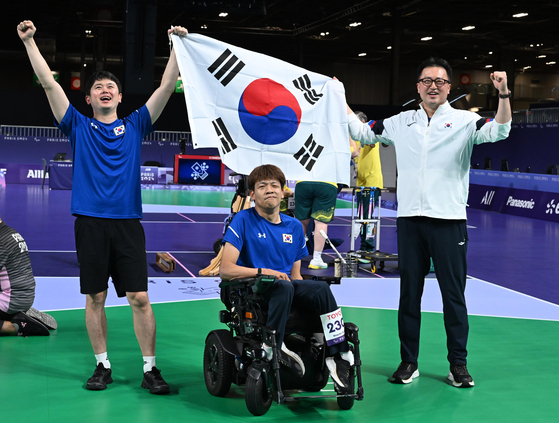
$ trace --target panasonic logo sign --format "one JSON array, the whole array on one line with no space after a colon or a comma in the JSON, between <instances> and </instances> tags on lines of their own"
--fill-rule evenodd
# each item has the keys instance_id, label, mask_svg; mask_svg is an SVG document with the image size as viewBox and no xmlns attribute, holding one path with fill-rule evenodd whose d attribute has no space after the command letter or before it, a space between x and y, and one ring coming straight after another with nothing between
<instances>
[{"instance_id":1,"label":"panasonic logo sign","mask_svg":"<svg viewBox=\"0 0 559 423\"><path fill-rule=\"evenodd\" d=\"M535 203L533 199L529 200L523 200L515 199L511 196L509 196L506 205L507 206L519 208L529 209L533 209L535 207Z\"/></svg>"}]
</instances>

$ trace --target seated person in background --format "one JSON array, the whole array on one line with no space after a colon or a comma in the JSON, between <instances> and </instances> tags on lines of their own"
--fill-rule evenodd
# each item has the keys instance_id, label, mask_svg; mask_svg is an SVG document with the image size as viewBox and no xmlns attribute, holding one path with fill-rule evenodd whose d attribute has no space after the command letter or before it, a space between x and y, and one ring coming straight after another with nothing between
<instances>
[{"instance_id":1,"label":"seated person in background","mask_svg":"<svg viewBox=\"0 0 559 423\"><path fill-rule=\"evenodd\" d=\"M283 341L292 303L320 313L324 328L326 317L333 312L341 312L327 283L322 281L302 280L300 271L302 258L307 255L302 225L298 220L280 213L279 210L286 179L282 171L274 165L263 165L254 169L249 176L248 183L251 198L255 204L254 208L241 211L235 216L224 237L224 246L220 272L222 278L227 279L254 277L261 274L275 276L276 280L270 289L261 295L268 306L268 316L267 325L275 330L280 362L287 363L301 375L305 372L303 361L297 354L287 349ZM326 363L339 392L344 392L349 386L349 372L354 360L353 354L350 350L341 325L340 332L332 340L328 330L325 336L328 347ZM272 354L270 346L263 346L270 360Z\"/></svg>"},{"instance_id":2,"label":"seated person in background","mask_svg":"<svg viewBox=\"0 0 559 423\"><path fill-rule=\"evenodd\" d=\"M25 241L19 233L2 221L0 216L0 334L5 335L36 336L50 336L49 328L38 320L26 314L31 309L36 317L44 316L51 319L50 327L56 328L56 322L52 317L31 308L35 297L35 282L27 246Z\"/></svg>"}]
</instances>

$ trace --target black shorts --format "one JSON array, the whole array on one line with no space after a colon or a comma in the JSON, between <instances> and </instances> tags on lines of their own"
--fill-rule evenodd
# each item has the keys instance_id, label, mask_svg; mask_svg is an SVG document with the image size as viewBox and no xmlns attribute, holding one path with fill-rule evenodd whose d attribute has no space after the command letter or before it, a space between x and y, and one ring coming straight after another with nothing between
<instances>
[{"instance_id":1,"label":"black shorts","mask_svg":"<svg viewBox=\"0 0 559 423\"><path fill-rule=\"evenodd\" d=\"M95 294L107 290L109 276L113 281L117 295L122 298L129 292L147 292L147 263L145 247L145 234L139 219L108 219L84 216L77 216L75 223L75 237L78 260L80 268L80 285L82 294Z\"/></svg>"}]
</instances>

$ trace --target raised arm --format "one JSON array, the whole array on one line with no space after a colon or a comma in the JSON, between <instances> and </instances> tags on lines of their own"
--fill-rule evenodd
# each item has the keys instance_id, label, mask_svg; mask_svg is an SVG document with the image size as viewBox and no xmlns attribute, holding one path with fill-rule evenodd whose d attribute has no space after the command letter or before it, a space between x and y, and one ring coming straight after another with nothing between
<instances>
[{"instance_id":1,"label":"raised arm","mask_svg":"<svg viewBox=\"0 0 559 423\"><path fill-rule=\"evenodd\" d=\"M33 38L36 31L36 29L32 21L27 20L21 22L17 27L18 34L24 44L33 69L47 96L53 115L58 122L61 122L69 106L69 101L61 86L56 82L48 65L39 50Z\"/></svg>"},{"instance_id":2,"label":"raised arm","mask_svg":"<svg viewBox=\"0 0 559 423\"><path fill-rule=\"evenodd\" d=\"M220 268L220 276L224 279L230 279L251 277L255 277L258 273L258 269L250 268L237 265L237 263L240 253L232 244L226 242L223 247L223 253ZM262 268L261 270L262 274L269 275L274 275L278 279L289 280L287 274L268 269Z\"/></svg>"},{"instance_id":3,"label":"raised arm","mask_svg":"<svg viewBox=\"0 0 559 423\"><path fill-rule=\"evenodd\" d=\"M495 120L497 123L502 124L509 122L511 119L512 114L511 113L510 98L499 98L497 113L496 112ZM491 80L492 80L495 87L501 95L509 95L509 90L507 84L507 76L506 72L502 71L496 71L490 75Z\"/></svg>"},{"instance_id":4,"label":"raised arm","mask_svg":"<svg viewBox=\"0 0 559 423\"><path fill-rule=\"evenodd\" d=\"M156 89L146 103L153 124L158 119L175 89L177 79L179 75L179 71L174 49L172 49L166 68L163 75L160 87ZM182 37L187 35L188 31L182 27L178 26L168 30L168 35L175 34Z\"/></svg>"}]
</instances>

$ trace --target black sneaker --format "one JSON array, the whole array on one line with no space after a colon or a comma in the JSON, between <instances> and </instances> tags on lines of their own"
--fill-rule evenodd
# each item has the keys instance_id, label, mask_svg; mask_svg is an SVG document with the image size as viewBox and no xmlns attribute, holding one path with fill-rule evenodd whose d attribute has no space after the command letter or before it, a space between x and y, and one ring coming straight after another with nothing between
<instances>
[{"instance_id":1,"label":"black sneaker","mask_svg":"<svg viewBox=\"0 0 559 423\"><path fill-rule=\"evenodd\" d=\"M31 317L39 321L45 325L48 329L52 330L56 330L57 328L57 323L55 319L51 316L50 315L35 309L35 308L31 307L28 311L25 312L26 315Z\"/></svg>"},{"instance_id":2,"label":"black sneaker","mask_svg":"<svg viewBox=\"0 0 559 423\"><path fill-rule=\"evenodd\" d=\"M287 348L285 344L282 344L282 347L279 353L278 359L281 365L283 365L288 368L289 372L299 377L303 377L305 373L305 367L303 361L299 355L292 351Z\"/></svg>"},{"instance_id":3,"label":"black sneaker","mask_svg":"<svg viewBox=\"0 0 559 423\"><path fill-rule=\"evenodd\" d=\"M86 389L98 391L99 390L103 390L107 388L107 384L114 382L111 376L112 372L111 369L106 369L101 362L99 363L96 368L91 378L89 378L86 384Z\"/></svg>"},{"instance_id":4,"label":"black sneaker","mask_svg":"<svg viewBox=\"0 0 559 423\"><path fill-rule=\"evenodd\" d=\"M329 370L331 376L334 381L336 393L344 394L350 393L352 386L350 379L353 370L351 364L347 361L341 358L341 357L338 353L333 357L326 357L326 364Z\"/></svg>"},{"instance_id":5,"label":"black sneaker","mask_svg":"<svg viewBox=\"0 0 559 423\"><path fill-rule=\"evenodd\" d=\"M164 380L161 376L160 370L155 367L152 367L152 370L144 373L144 378L142 382L141 387L145 389L149 389L149 392L153 394L161 395L170 393L170 388L168 384Z\"/></svg>"},{"instance_id":6,"label":"black sneaker","mask_svg":"<svg viewBox=\"0 0 559 423\"><path fill-rule=\"evenodd\" d=\"M414 378L417 378L420 374L418 370L418 365L415 363L403 361L400 364L398 368L389 380L391 383L402 384L408 384L412 382Z\"/></svg>"},{"instance_id":7,"label":"black sneaker","mask_svg":"<svg viewBox=\"0 0 559 423\"><path fill-rule=\"evenodd\" d=\"M286 368L288 372L298 377L303 377L305 373L305 368L304 363L300 356L286 347L285 343L283 343L281 348L278 352L278 361L280 365ZM262 348L266 354L267 360L271 362L273 358L273 352L272 347L262 344Z\"/></svg>"},{"instance_id":8,"label":"black sneaker","mask_svg":"<svg viewBox=\"0 0 559 423\"><path fill-rule=\"evenodd\" d=\"M474 382L472 378L467 369L466 364L460 362L450 365L450 371L447 377L448 380L451 381L453 386L461 388L470 388L474 386Z\"/></svg>"},{"instance_id":9,"label":"black sneaker","mask_svg":"<svg viewBox=\"0 0 559 423\"><path fill-rule=\"evenodd\" d=\"M17 335L22 336L49 336L50 334L49 329L45 325L31 317L22 312L18 312L11 320L12 324L15 324L19 327Z\"/></svg>"}]
</instances>

